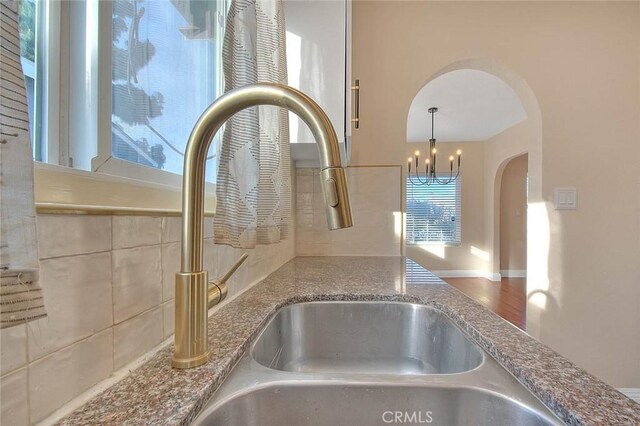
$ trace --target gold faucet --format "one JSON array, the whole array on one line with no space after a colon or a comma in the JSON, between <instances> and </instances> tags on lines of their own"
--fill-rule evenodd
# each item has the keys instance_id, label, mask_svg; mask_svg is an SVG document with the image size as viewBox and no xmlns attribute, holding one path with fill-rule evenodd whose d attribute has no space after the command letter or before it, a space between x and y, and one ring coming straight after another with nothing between
<instances>
[{"instance_id":1,"label":"gold faucet","mask_svg":"<svg viewBox=\"0 0 640 426\"><path fill-rule=\"evenodd\" d=\"M260 105L272 105L288 109L296 114L308 125L318 145L321 169L320 176L326 207L328 226L331 230L352 227L352 220L345 173L342 167L336 133L326 114L312 99L300 91L284 85L269 83L258 83L231 90L216 100L202 115L193 128L186 147L183 178L181 272L176 273L175 308L175 350L172 362L174 368L192 368L207 362L209 353L207 335L208 322L209 290L207 271L203 271L203 249L205 162L211 141L224 122L241 110ZM217 301L215 295L217 291L213 288L212 302L218 303L224 298L221 290Z\"/></svg>"}]
</instances>

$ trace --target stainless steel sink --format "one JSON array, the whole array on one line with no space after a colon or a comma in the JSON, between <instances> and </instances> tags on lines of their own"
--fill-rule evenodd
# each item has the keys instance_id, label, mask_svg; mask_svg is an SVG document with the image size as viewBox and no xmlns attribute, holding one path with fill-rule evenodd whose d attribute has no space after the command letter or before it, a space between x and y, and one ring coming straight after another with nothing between
<instances>
[{"instance_id":1,"label":"stainless steel sink","mask_svg":"<svg viewBox=\"0 0 640 426\"><path fill-rule=\"evenodd\" d=\"M457 373L474 369L482 363L483 357L482 351L463 334L442 312L424 305L388 302L312 302L291 305L280 310L256 340L251 350L251 356L259 363L269 368L285 371L300 372L333 372L395 374L444 374Z\"/></svg>"},{"instance_id":2,"label":"stainless steel sink","mask_svg":"<svg viewBox=\"0 0 640 426\"><path fill-rule=\"evenodd\" d=\"M391 302L313 302L287 306L277 312L194 421L193 425L348 425L421 424L444 425L552 425L563 424L543 404L490 356L474 343L441 312L428 306Z\"/></svg>"},{"instance_id":3,"label":"stainless steel sink","mask_svg":"<svg viewBox=\"0 0 640 426\"><path fill-rule=\"evenodd\" d=\"M347 385L325 384L297 384L271 385L238 394L216 409L211 411L204 425L241 425L280 426L284 425L311 426L410 424L453 425L515 425L520 426L553 424L553 419L546 414L505 396L479 389L465 388Z\"/></svg>"}]
</instances>

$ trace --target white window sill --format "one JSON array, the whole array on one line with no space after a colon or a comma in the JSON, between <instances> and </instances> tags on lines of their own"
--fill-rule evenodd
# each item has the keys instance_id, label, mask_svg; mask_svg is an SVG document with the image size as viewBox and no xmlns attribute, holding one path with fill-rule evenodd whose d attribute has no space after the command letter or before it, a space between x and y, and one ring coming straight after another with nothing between
<instances>
[{"instance_id":1,"label":"white window sill","mask_svg":"<svg viewBox=\"0 0 640 426\"><path fill-rule=\"evenodd\" d=\"M181 203L182 191L180 187L143 181L100 173L91 172L43 163L34 162L34 180L36 209L39 214L111 214L134 215L181 215ZM215 185L207 183L205 199L205 215L213 215L215 211Z\"/></svg>"},{"instance_id":2,"label":"white window sill","mask_svg":"<svg viewBox=\"0 0 640 426\"><path fill-rule=\"evenodd\" d=\"M453 243L433 242L407 242L404 244L408 247L461 247L461 243Z\"/></svg>"}]
</instances>

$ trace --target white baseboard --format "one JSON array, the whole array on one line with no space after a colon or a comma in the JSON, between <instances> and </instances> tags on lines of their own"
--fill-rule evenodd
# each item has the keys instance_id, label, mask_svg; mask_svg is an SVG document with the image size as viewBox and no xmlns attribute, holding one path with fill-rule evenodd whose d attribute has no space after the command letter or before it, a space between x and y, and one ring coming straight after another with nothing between
<instances>
[{"instance_id":1,"label":"white baseboard","mask_svg":"<svg viewBox=\"0 0 640 426\"><path fill-rule=\"evenodd\" d=\"M501 281L502 277L500 273L487 273L486 275L485 273L485 278L489 279L490 281L499 282Z\"/></svg>"},{"instance_id":2,"label":"white baseboard","mask_svg":"<svg viewBox=\"0 0 640 426\"><path fill-rule=\"evenodd\" d=\"M432 273L441 278L471 278L480 277L485 278L491 281L501 281L501 274L497 273L491 273L486 271L478 270L433 270Z\"/></svg>"},{"instance_id":3,"label":"white baseboard","mask_svg":"<svg viewBox=\"0 0 640 426\"><path fill-rule=\"evenodd\" d=\"M640 403L640 388L618 388L617 390L624 394L631 399L639 403Z\"/></svg>"},{"instance_id":4,"label":"white baseboard","mask_svg":"<svg viewBox=\"0 0 640 426\"><path fill-rule=\"evenodd\" d=\"M500 273L502 277L509 278L526 278L526 270L501 270Z\"/></svg>"}]
</instances>

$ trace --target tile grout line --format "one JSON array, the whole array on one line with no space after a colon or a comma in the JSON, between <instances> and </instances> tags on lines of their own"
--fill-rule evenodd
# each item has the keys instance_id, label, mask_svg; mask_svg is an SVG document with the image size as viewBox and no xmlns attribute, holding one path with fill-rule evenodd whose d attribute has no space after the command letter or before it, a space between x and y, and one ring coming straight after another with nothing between
<instances>
[{"instance_id":1,"label":"tile grout line","mask_svg":"<svg viewBox=\"0 0 640 426\"><path fill-rule=\"evenodd\" d=\"M111 289L111 310L112 314L111 325L111 367L110 376L114 375L115 359L115 316L114 286L114 267L113 250L113 231L114 227L113 223L114 219L114 215L111 218L111 242L112 242L110 254L110 269L111 281L110 285ZM70 403L73 399L67 402ZM53 415L56 411L50 414Z\"/></svg>"},{"instance_id":2,"label":"tile grout line","mask_svg":"<svg viewBox=\"0 0 640 426\"><path fill-rule=\"evenodd\" d=\"M108 253L112 251L114 251L110 248L108 249L107 249L95 251L84 252L72 254L67 254L58 256L54 256L39 258L39 262L50 260L60 259L65 258L72 257L85 256L104 253Z\"/></svg>"}]
</instances>

